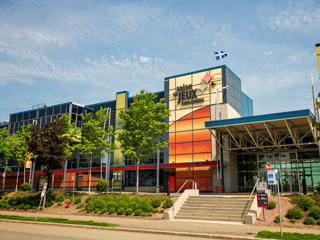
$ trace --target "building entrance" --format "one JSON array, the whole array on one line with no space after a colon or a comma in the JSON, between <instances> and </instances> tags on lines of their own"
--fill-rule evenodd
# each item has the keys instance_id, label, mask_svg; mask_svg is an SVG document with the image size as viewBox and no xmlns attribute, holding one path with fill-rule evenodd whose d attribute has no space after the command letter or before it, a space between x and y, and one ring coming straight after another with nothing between
<instances>
[{"instance_id":1,"label":"building entrance","mask_svg":"<svg viewBox=\"0 0 320 240\"><path fill-rule=\"evenodd\" d=\"M282 171L280 176L281 182L280 181L281 187L281 191L284 192L299 192L300 188L300 183L299 172L294 170L289 170L287 171Z\"/></svg>"}]
</instances>

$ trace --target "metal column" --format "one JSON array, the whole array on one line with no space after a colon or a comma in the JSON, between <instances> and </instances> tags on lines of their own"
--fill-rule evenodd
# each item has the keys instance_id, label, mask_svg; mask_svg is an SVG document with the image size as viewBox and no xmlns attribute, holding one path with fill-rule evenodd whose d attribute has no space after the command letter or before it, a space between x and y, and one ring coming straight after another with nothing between
<instances>
[{"instance_id":1,"label":"metal column","mask_svg":"<svg viewBox=\"0 0 320 240\"><path fill-rule=\"evenodd\" d=\"M221 159L220 164L221 180L221 186L223 186L223 193L225 193L224 180L224 173L223 158L223 149L220 145L220 157ZM220 132L220 142L222 145L223 138L222 140L222 135Z\"/></svg>"},{"instance_id":2,"label":"metal column","mask_svg":"<svg viewBox=\"0 0 320 240\"><path fill-rule=\"evenodd\" d=\"M66 161L64 168L64 173L63 186L63 190L65 191L66 177L67 167L68 161Z\"/></svg>"},{"instance_id":3,"label":"metal column","mask_svg":"<svg viewBox=\"0 0 320 240\"><path fill-rule=\"evenodd\" d=\"M5 167L4 172L3 181L2 186L2 190L6 189L5 188L5 183L7 170ZM6 161L6 165L8 165L8 161Z\"/></svg>"},{"instance_id":4,"label":"metal column","mask_svg":"<svg viewBox=\"0 0 320 240\"><path fill-rule=\"evenodd\" d=\"M32 161L32 170L31 183L31 187L30 191L33 191L34 177L35 169L35 165L36 165L35 161Z\"/></svg>"},{"instance_id":5,"label":"metal column","mask_svg":"<svg viewBox=\"0 0 320 240\"><path fill-rule=\"evenodd\" d=\"M159 193L159 164L160 158L159 160L160 156L160 152L158 147L157 152L157 161L156 176L156 193Z\"/></svg>"}]
</instances>

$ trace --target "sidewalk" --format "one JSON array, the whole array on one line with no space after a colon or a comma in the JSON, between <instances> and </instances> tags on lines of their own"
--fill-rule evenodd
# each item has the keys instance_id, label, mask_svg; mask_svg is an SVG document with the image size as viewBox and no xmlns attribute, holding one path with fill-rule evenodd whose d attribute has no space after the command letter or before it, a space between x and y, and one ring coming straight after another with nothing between
<instances>
[{"instance_id":1,"label":"sidewalk","mask_svg":"<svg viewBox=\"0 0 320 240\"><path fill-rule=\"evenodd\" d=\"M256 226L234 223L221 223L201 221L177 220L173 220L169 221L165 220L148 220L127 218L105 217L83 216L65 215L43 214L39 213L39 217L49 217L64 218L72 220L92 220L98 222L105 222L118 224L118 228L123 228L127 231L133 231L138 229L148 231L153 231L158 233L162 231L171 233L174 235L179 233L198 234L213 234L227 237L232 236L242 238L253 238L258 232L263 230L274 231L280 231L280 227L278 228ZM320 234L320 230L318 230L287 228L283 228L283 232L290 232L307 233ZM0 215L14 215L36 217L35 213L12 212L4 211L0 211Z\"/></svg>"}]
</instances>

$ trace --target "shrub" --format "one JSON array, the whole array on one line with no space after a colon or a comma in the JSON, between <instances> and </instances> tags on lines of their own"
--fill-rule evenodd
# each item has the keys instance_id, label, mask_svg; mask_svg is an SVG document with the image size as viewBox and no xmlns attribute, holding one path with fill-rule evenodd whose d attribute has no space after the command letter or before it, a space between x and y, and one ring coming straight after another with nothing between
<instances>
[{"instance_id":1,"label":"shrub","mask_svg":"<svg viewBox=\"0 0 320 240\"><path fill-rule=\"evenodd\" d=\"M163 208L166 208L164 209L172 207L173 203L171 199L167 199L165 203L163 204Z\"/></svg>"},{"instance_id":2,"label":"shrub","mask_svg":"<svg viewBox=\"0 0 320 240\"><path fill-rule=\"evenodd\" d=\"M296 207L289 208L287 212L287 217L290 219L301 219L304 215L304 214L300 207L294 206Z\"/></svg>"},{"instance_id":3,"label":"shrub","mask_svg":"<svg viewBox=\"0 0 320 240\"><path fill-rule=\"evenodd\" d=\"M98 207L97 209L96 207L94 210L94 213L98 213L99 211Z\"/></svg>"},{"instance_id":4,"label":"shrub","mask_svg":"<svg viewBox=\"0 0 320 240\"><path fill-rule=\"evenodd\" d=\"M31 189L31 185L28 183L22 183L20 187L21 190L24 191L29 191Z\"/></svg>"},{"instance_id":5,"label":"shrub","mask_svg":"<svg viewBox=\"0 0 320 240\"><path fill-rule=\"evenodd\" d=\"M153 213L158 213L159 211L158 207L157 209L156 207L154 210L153 208Z\"/></svg>"},{"instance_id":6,"label":"shrub","mask_svg":"<svg viewBox=\"0 0 320 240\"><path fill-rule=\"evenodd\" d=\"M45 205L45 207L49 207L53 205L54 204L54 200L49 198L50 199L46 200Z\"/></svg>"},{"instance_id":7,"label":"shrub","mask_svg":"<svg viewBox=\"0 0 320 240\"><path fill-rule=\"evenodd\" d=\"M150 212L145 214L147 215L145 216L152 216L152 213Z\"/></svg>"},{"instance_id":8,"label":"shrub","mask_svg":"<svg viewBox=\"0 0 320 240\"><path fill-rule=\"evenodd\" d=\"M140 209L144 212L149 212L150 208L152 212L153 208L150 204L150 202L145 199L144 199L140 202L139 206L139 210Z\"/></svg>"},{"instance_id":9,"label":"shrub","mask_svg":"<svg viewBox=\"0 0 320 240\"><path fill-rule=\"evenodd\" d=\"M132 198L132 201L138 204L140 203L140 198L137 196L136 196Z\"/></svg>"},{"instance_id":10,"label":"shrub","mask_svg":"<svg viewBox=\"0 0 320 240\"><path fill-rule=\"evenodd\" d=\"M4 200L8 200L9 198L9 196L5 196L4 199Z\"/></svg>"},{"instance_id":11,"label":"shrub","mask_svg":"<svg viewBox=\"0 0 320 240\"><path fill-rule=\"evenodd\" d=\"M160 213L164 213L164 209L162 209L161 208Z\"/></svg>"},{"instance_id":12,"label":"shrub","mask_svg":"<svg viewBox=\"0 0 320 240\"><path fill-rule=\"evenodd\" d=\"M125 209L127 208L128 204L126 201L121 200L120 203L119 201L116 207L116 209L122 208Z\"/></svg>"},{"instance_id":13,"label":"shrub","mask_svg":"<svg viewBox=\"0 0 320 240\"><path fill-rule=\"evenodd\" d=\"M65 196L61 194L62 195L60 195L56 198L57 202L63 202L65 200Z\"/></svg>"},{"instance_id":14,"label":"shrub","mask_svg":"<svg viewBox=\"0 0 320 240\"><path fill-rule=\"evenodd\" d=\"M272 200L269 201L269 205L268 209L274 209L276 206L276 202Z\"/></svg>"},{"instance_id":15,"label":"shrub","mask_svg":"<svg viewBox=\"0 0 320 240\"><path fill-rule=\"evenodd\" d=\"M86 209L81 209L77 212L84 212L85 210Z\"/></svg>"},{"instance_id":16,"label":"shrub","mask_svg":"<svg viewBox=\"0 0 320 240\"><path fill-rule=\"evenodd\" d=\"M111 207L108 211L109 214L112 214L116 212L115 208L113 207Z\"/></svg>"},{"instance_id":17,"label":"shrub","mask_svg":"<svg viewBox=\"0 0 320 240\"><path fill-rule=\"evenodd\" d=\"M157 198L156 198L151 201L151 205L155 208L157 208L161 206L161 199Z\"/></svg>"},{"instance_id":18,"label":"shrub","mask_svg":"<svg viewBox=\"0 0 320 240\"><path fill-rule=\"evenodd\" d=\"M33 210L37 210L39 208L37 206L33 206L32 208Z\"/></svg>"},{"instance_id":19,"label":"shrub","mask_svg":"<svg viewBox=\"0 0 320 240\"><path fill-rule=\"evenodd\" d=\"M140 216L142 212L142 210L141 209L137 209L134 213L136 213L133 215L137 216Z\"/></svg>"},{"instance_id":20,"label":"shrub","mask_svg":"<svg viewBox=\"0 0 320 240\"><path fill-rule=\"evenodd\" d=\"M101 210L104 208L105 208L105 202L101 199L96 199L96 201L94 203L95 208L99 208L97 209Z\"/></svg>"},{"instance_id":21,"label":"shrub","mask_svg":"<svg viewBox=\"0 0 320 240\"><path fill-rule=\"evenodd\" d=\"M308 225L312 225L316 224L316 220L312 217L306 217L304 221L305 224Z\"/></svg>"},{"instance_id":22,"label":"shrub","mask_svg":"<svg viewBox=\"0 0 320 240\"><path fill-rule=\"evenodd\" d=\"M23 209L26 210L30 209L32 207L29 205L25 205Z\"/></svg>"},{"instance_id":23,"label":"shrub","mask_svg":"<svg viewBox=\"0 0 320 240\"><path fill-rule=\"evenodd\" d=\"M85 209L88 213L93 211L94 210L94 206L93 202L90 202L85 205Z\"/></svg>"},{"instance_id":24,"label":"shrub","mask_svg":"<svg viewBox=\"0 0 320 240\"><path fill-rule=\"evenodd\" d=\"M124 208L123 209L122 207L118 209L117 212L118 215L123 215L125 211Z\"/></svg>"},{"instance_id":25,"label":"shrub","mask_svg":"<svg viewBox=\"0 0 320 240\"><path fill-rule=\"evenodd\" d=\"M83 197L79 196L77 197L76 197L74 202L76 203L74 204L78 204L81 203L82 198Z\"/></svg>"},{"instance_id":26,"label":"shrub","mask_svg":"<svg viewBox=\"0 0 320 240\"><path fill-rule=\"evenodd\" d=\"M76 207L79 209L84 207L84 205L85 204L81 203Z\"/></svg>"},{"instance_id":27,"label":"shrub","mask_svg":"<svg viewBox=\"0 0 320 240\"><path fill-rule=\"evenodd\" d=\"M108 209L113 208L115 208L116 210L117 204L117 203L113 201L108 201L110 202L106 202L108 203L106 204Z\"/></svg>"},{"instance_id":28,"label":"shrub","mask_svg":"<svg viewBox=\"0 0 320 240\"><path fill-rule=\"evenodd\" d=\"M147 213L143 212L142 211L141 216L145 216L146 214Z\"/></svg>"},{"instance_id":29,"label":"shrub","mask_svg":"<svg viewBox=\"0 0 320 240\"><path fill-rule=\"evenodd\" d=\"M314 206L315 204L315 202L311 197L304 195L302 196L301 196L298 202L298 206L303 210L305 211Z\"/></svg>"},{"instance_id":30,"label":"shrub","mask_svg":"<svg viewBox=\"0 0 320 240\"><path fill-rule=\"evenodd\" d=\"M130 198L128 194L124 194L120 196L120 200L128 203L128 201L129 203L131 199Z\"/></svg>"},{"instance_id":31,"label":"shrub","mask_svg":"<svg viewBox=\"0 0 320 240\"><path fill-rule=\"evenodd\" d=\"M108 182L107 181L102 179L103 180L99 180L96 185L96 187L97 191L101 191L101 192L105 190L108 186Z\"/></svg>"},{"instance_id":32,"label":"shrub","mask_svg":"<svg viewBox=\"0 0 320 240\"><path fill-rule=\"evenodd\" d=\"M22 197L21 196L17 196L16 198L17 204L15 205L20 205L22 200Z\"/></svg>"},{"instance_id":33,"label":"shrub","mask_svg":"<svg viewBox=\"0 0 320 240\"><path fill-rule=\"evenodd\" d=\"M279 223L280 221L280 217L278 216L276 216L274 222ZM281 217L281 221L283 222L283 217Z\"/></svg>"},{"instance_id":34,"label":"shrub","mask_svg":"<svg viewBox=\"0 0 320 240\"><path fill-rule=\"evenodd\" d=\"M294 224L296 221L296 219L291 219L290 222Z\"/></svg>"},{"instance_id":35,"label":"shrub","mask_svg":"<svg viewBox=\"0 0 320 240\"><path fill-rule=\"evenodd\" d=\"M126 215L132 215L133 210L131 208L127 208L125 212Z\"/></svg>"},{"instance_id":36,"label":"shrub","mask_svg":"<svg viewBox=\"0 0 320 240\"><path fill-rule=\"evenodd\" d=\"M56 205L58 206L62 206L62 203L60 202Z\"/></svg>"},{"instance_id":37,"label":"shrub","mask_svg":"<svg viewBox=\"0 0 320 240\"><path fill-rule=\"evenodd\" d=\"M134 212L137 208L138 210L139 204L133 201L131 201L127 206L127 208L131 208Z\"/></svg>"},{"instance_id":38,"label":"shrub","mask_svg":"<svg viewBox=\"0 0 320 240\"><path fill-rule=\"evenodd\" d=\"M100 212L100 214L103 214L108 212L108 209L107 208L103 208Z\"/></svg>"},{"instance_id":39,"label":"shrub","mask_svg":"<svg viewBox=\"0 0 320 240\"><path fill-rule=\"evenodd\" d=\"M24 203L23 203L19 205L18 209L23 209L25 205Z\"/></svg>"},{"instance_id":40,"label":"shrub","mask_svg":"<svg viewBox=\"0 0 320 240\"><path fill-rule=\"evenodd\" d=\"M311 217L312 217L317 220L320 219L320 207L313 207L309 209L310 214L308 215Z\"/></svg>"},{"instance_id":41,"label":"shrub","mask_svg":"<svg viewBox=\"0 0 320 240\"><path fill-rule=\"evenodd\" d=\"M86 199L86 203L88 203L92 200L94 200L98 197L95 195L91 195L87 197L89 198Z\"/></svg>"}]
</instances>

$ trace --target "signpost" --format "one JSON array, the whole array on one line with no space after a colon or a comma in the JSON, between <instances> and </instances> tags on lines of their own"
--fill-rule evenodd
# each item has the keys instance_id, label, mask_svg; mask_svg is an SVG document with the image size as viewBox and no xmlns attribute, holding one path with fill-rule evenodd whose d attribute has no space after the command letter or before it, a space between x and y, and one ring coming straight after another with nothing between
<instances>
[{"instance_id":1,"label":"signpost","mask_svg":"<svg viewBox=\"0 0 320 240\"><path fill-rule=\"evenodd\" d=\"M258 207L262 207L263 209L263 220L265 223L265 215L264 208L268 207L268 194L266 193L267 187L267 183L265 182L258 182L257 189L257 203Z\"/></svg>"},{"instance_id":2,"label":"signpost","mask_svg":"<svg viewBox=\"0 0 320 240\"><path fill-rule=\"evenodd\" d=\"M73 201L72 205L74 205L74 190L75 184L75 180L74 176L71 176L71 180L73 181Z\"/></svg>"},{"instance_id":3,"label":"signpost","mask_svg":"<svg viewBox=\"0 0 320 240\"><path fill-rule=\"evenodd\" d=\"M276 169L274 170L269 170L268 173L268 184L271 185L277 185L278 197L279 214L280 221L280 225L281 237L283 237L282 226L281 214L280 197L279 189L278 174L278 170Z\"/></svg>"},{"instance_id":4,"label":"signpost","mask_svg":"<svg viewBox=\"0 0 320 240\"><path fill-rule=\"evenodd\" d=\"M38 215L42 201L45 195L47 187L47 183L45 182L43 187L43 191L41 193L41 198L37 213L36 217L36 221L38 216Z\"/></svg>"}]
</instances>

